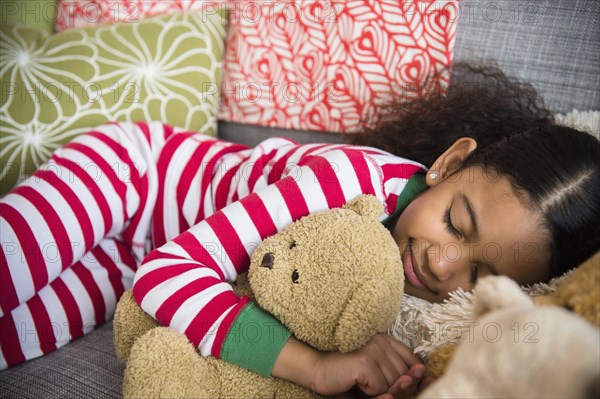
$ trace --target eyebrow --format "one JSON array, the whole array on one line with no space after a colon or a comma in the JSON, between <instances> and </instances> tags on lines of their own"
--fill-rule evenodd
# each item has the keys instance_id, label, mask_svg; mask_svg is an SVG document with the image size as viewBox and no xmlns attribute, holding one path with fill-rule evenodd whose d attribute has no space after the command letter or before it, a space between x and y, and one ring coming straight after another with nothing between
<instances>
[{"instance_id":1,"label":"eyebrow","mask_svg":"<svg viewBox=\"0 0 600 399\"><path fill-rule=\"evenodd\" d=\"M477 215L469 199L464 193L460 193L460 197L462 200L469 215L471 223L473 230L474 239L478 239L479 235L477 220Z\"/></svg>"}]
</instances>

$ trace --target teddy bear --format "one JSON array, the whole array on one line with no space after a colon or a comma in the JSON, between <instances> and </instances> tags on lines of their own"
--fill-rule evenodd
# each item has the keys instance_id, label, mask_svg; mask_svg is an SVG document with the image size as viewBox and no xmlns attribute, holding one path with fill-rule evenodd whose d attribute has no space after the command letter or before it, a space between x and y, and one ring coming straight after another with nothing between
<instances>
[{"instance_id":1,"label":"teddy bear","mask_svg":"<svg viewBox=\"0 0 600 399\"><path fill-rule=\"evenodd\" d=\"M384 207L375 197L362 195L352 200L342 207L311 214L296 221L280 232L264 240L253 251L247 276L241 275L237 282L236 293L248 292L258 305L276 317L300 340L320 350L348 352L362 347L373 335L386 331L392 324L400 308L404 286L404 276L398 247L390 233L380 222ZM179 398L309 398L320 397L313 392L289 382L270 377L265 377L212 357L202 357L184 336L166 327L159 327L156 321L142 311L128 291L118 303L114 321L115 347L119 358L127 362L123 390L125 398L152 397Z\"/></svg>"},{"instance_id":2,"label":"teddy bear","mask_svg":"<svg viewBox=\"0 0 600 399\"><path fill-rule=\"evenodd\" d=\"M538 305L550 305L563 307L573 312L598 328L600 328L600 250L597 253L574 270L557 289L552 293L535 297L534 300Z\"/></svg>"},{"instance_id":3,"label":"teddy bear","mask_svg":"<svg viewBox=\"0 0 600 399\"><path fill-rule=\"evenodd\" d=\"M458 345L446 345L432 352L429 357L428 372L442 376L419 396L425 398L492 397L562 397L595 398L600 397L600 251L564 278L553 293L534 297L528 295L512 281L504 277L490 277L482 279L476 286L472 310L474 319L471 326Z\"/></svg>"}]
</instances>

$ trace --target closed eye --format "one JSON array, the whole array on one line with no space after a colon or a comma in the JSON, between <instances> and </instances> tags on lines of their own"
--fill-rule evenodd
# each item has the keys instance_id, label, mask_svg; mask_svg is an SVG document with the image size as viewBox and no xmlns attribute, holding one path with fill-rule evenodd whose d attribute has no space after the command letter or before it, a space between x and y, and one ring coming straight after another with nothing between
<instances>
[{"instance_id":1,"label":"closed eye","mask_svg":"<svg viewBox=\"0 0 600 399\"><path fill-rule=\"evenodd\" d=\"M448 232L453 235L460 239L462 238L462 234L455 227L452 222L451 215L451 207L448 207L445 213L443 218L443 222L446 226Z\"/></svg>"}]
</instances>

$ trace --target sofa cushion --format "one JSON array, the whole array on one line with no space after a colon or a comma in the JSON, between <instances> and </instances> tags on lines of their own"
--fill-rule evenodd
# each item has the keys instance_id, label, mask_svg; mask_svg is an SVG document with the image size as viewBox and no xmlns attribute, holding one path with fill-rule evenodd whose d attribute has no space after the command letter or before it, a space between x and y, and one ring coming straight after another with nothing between
<instances>
[{"instance_id":1,"label":"sofa cushion","mask_svg":"<svg viewBox=\"0 0 600 399\"><path fill-rule=\"evenodd\" d=\"M117 358L114 350L112 322L108 322L89 334L74 341L60 349L43 357L28 361L12 368L0 372L0 397L15 399L67 399L94 398L117 399L122 398L122 385L124 366Z\"/></svg>"},{"instance_id":2,"label":"sofa cushion","mask_svg":"<svg viewBox=\"0 0 600 399\"><path fill-rule=\"evenodd\" d=\"M3 55L0 61L1 98L0 119L0 136L2 143L0 154L0 194L6 192L25 175L32 172L49 157L52 151L78 134L108 121L158 120L182 128L216 135L216 111L219 101L219 87L223 55L226 18L224 11L210 14L191 13L177 14L146 19L134 24L118 24L70 30L49 36L32 27L12 24L1 25L0 36Z\"/></svg>"},{"instance_id":3,"label":"sofa cushion","mask_svg":"<svg viewBox=\"0 0 600 399\"><path fill-rule=\"evenodd\" d=\"M219 138L227 141L239 143L251 146L255 146L267 139L273 137L286 137L299 143L350 143L352 135L337 134L329 132L289 129L238 123L219 120L218 125L218 134Z\"/></svg>"}]
</instances>

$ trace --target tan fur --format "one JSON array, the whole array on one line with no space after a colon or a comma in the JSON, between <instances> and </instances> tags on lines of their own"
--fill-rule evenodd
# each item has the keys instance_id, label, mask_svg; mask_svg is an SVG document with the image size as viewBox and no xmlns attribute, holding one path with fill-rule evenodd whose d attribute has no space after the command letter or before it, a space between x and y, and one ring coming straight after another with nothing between
<instances>
[{"instance_id":1,"label":"tan fur","mask_svg":"<svg viewBox=\"0 0 600 399\"><path fill-rule=\"evenodd\" d=\"M248 279L251 290L259 305L280 319L298 338L319 349L349 351L359 348L372 336L389 328L399 310L404 284L403 272L397 246L391 235L377 219L384 211L376 197L360 196L342 208L314 214L301 219L274 236L263 241L252 254ZM115 345L124 358L129 354L124 383L124 398L310 398L319 396L294 384L273 378L266 378L211 357L202 358L184 336L166 328L149 327L146 314L141 311L131 296L123 296L114 320L120 327L115 330ZM258 267L266 252L274 253L274 265L272 269ZM248 282L242 276L237 283L236 292L248 292ZM295 285L290 278L295 269L299 274L299 282Z\"/></svg>"},{"instance_id":2,"label":"tan fur","mask_svg":"<svg viewBox=\"0 0 600 399\"><path fill-rule=\"evenodd\" d=\"M456 350L457 345L452 344L448 344L437 349L431 353L427 363L427 375L434 378L438 378L442 376L450 360L454 354Z\"/></svg>"},{"instance_id":3,"label":"tan fur","mask_svg":"<svg viewBox=\"0 0 600 399\"><path fill-rule=\"evenodd\" d=\"M573 272L566 281L562 283L556 291L550 295L537 297L534 302L539 305L553 305L567 308L597 327L600 328L600 251L594 255L594 256L584 263Z\"/></svg>"},{"instance_id":4,"label":"tan fur","mask_svg":"<svg viewBox=\"0 0 600 399\"><path fill-rule=\"evenodd\" d=\"M145 334L146 332L159 326L156 320L146 313L138 306L133 297L131 290L127 290L121 297L117 305L114 317L113 327L114 333L114 343L117 356L122 362L126 362L130 355L131 348L137 338Z\"/></svg>"}]
</instances>

